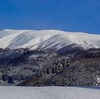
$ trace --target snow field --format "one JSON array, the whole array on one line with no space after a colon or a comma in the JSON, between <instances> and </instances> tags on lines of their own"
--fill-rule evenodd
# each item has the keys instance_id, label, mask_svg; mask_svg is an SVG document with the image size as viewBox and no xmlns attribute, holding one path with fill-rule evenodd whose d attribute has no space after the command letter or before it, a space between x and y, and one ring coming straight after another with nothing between
<instances>
[{"instance_id":1,"label":"snow field","mask_svg":"<svg viewBox=\"0 0 100 99\"><path fill-rule=\"evenodd\" d=\"M76 46L79 46L85 48L83 49L94 48L92 47L96 48L99 48L100 46L100 35L84 33L80 32L67 32L56 30L12 30L6 29L1 31L0 32L0 48L7 48L5 47L14 48L22 48L29 47L31 49L42 48L46 49L50 48L54 48L55 46L56 50L58 50L68 45L72 44L76 44Z\"/></svg>"},{"instance_id":2,"label":"snow field","mask_svg":"<svg viewBox=\"0 0 100 99\"><path fill-rule=\"evenodd\" d=\"M0 89L0 99L100 99L100 87L90 87L86 88L80 87L15 87L7 86L9 87L3 86L1 86Z\"/></svg>"}]
</instances>

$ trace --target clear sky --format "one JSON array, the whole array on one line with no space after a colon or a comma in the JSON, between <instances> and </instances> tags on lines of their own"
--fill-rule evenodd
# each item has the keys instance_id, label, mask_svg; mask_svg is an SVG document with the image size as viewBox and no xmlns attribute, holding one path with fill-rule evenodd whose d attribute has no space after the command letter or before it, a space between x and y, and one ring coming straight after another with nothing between
<instances>
[{"instance_id":1,"label":"clear sky","mask_svg":"<svg viewBox=\"0 0 100 99\"><path fill-rule=\"evenodd\" d=\"M54 29L68 31L73 31L93 33L100 33L100 0L0 0L0 30L3 29L33 29L37 30L44 29Z\"/></svg>"}]
</instances>

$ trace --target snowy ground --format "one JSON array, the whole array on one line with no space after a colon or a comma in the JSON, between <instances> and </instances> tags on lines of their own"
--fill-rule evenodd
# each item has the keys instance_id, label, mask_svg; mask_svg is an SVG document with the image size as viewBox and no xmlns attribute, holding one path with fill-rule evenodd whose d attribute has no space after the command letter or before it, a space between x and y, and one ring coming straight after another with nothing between
<instances>
[{"instance_id":1,"label":"snowy ground","mask_svg":"<svg viewBox=\"0 0 100 99\"><path fill-rule=\"evenodd\" d=\"M10 86L6 87L2 87L1 85L0 90L0 99L100 99L100 87L90 87L86 88L80 87L8 87Z\"/></svg>"}]
</instances>

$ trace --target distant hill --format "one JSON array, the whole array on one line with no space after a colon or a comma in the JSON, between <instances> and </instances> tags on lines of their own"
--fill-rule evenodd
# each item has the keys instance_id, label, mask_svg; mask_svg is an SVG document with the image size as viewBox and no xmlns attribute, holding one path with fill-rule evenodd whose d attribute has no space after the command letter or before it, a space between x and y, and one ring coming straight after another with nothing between
<instances>
[{"instance_id":1,"label":"distant hill","mask_svg":"<svg viewBox=\"0 0 100 99\"><path fill-rule=\"evenodd\" d=\"M79 32L68 32L56 30L15 30L5 29L0 31L0 48L7 48L5 47L12 48L25 48L27 47L31 49L37 49L37 48L45 50L62 51L66 50L77 49L84 49L95 48L99 48L100 46L100 35L95 34L91 34Z\"/></svg>"}]
</instances>

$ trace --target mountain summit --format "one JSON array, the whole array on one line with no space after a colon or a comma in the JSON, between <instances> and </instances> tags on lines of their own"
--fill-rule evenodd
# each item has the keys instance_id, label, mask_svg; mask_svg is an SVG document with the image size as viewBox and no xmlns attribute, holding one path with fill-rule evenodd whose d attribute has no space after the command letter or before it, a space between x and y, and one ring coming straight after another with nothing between
<instances>
[{"instance_id":1,"label":"mountain summit","mask_svg":"<svg viewBox=\"0 0 100 99\"><path fill-rule=\"evenodd\" d=\"M23 48L27 47L31 49L37 49L35 48L44 49L52 49L56 51L60 50L64 48L70 48L68 49L75 48L81 48L85 49L94 48L99 48L100 46L100 35L95 34L91 34L79 32L68 32L56 30L17 30L5 29L0 31L0 48L7 48L5 47L12 48Z\"/></svg>"}]
</instances>

